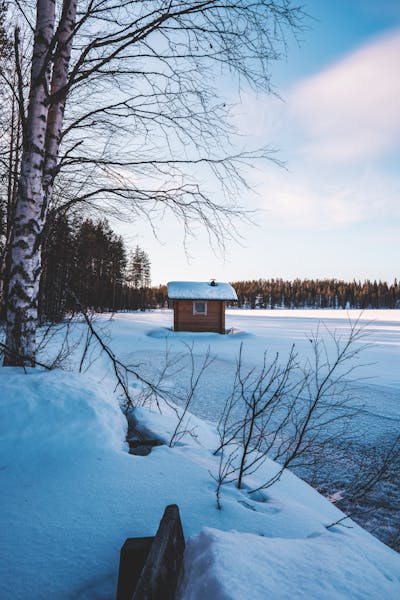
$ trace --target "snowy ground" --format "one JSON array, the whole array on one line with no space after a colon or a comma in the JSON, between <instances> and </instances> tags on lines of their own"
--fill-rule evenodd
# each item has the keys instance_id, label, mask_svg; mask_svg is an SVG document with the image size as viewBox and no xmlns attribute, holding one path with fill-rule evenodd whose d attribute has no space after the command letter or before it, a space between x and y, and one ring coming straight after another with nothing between
<instances>
[{"instance_id":1,"label":"snowy ground","mask_svg":"<svg viewBox=\"0 0 400 600\"><path fill-rule=\"evenodd\" d=\"M180 507L186 536L196 536L189 542L181 591L182 599L307 598L398 598L400 594L400 556L357 526L325 528L342 517L337 508L288 471L277 484L255 499L244 491L227 485L223 491L221 512L216 509L215 484L209 472L216 474L217 460L211 452L218 444L214 427L192 417L191 426L196 427L197 439L186 436L173 449L163 445L146 457L130 456L124 443L125 424L116 402L110 364L92 352L85 364L90 366L85 374L0 369L0 483L2 491L0 505L2 540L0 566L0 599L25 598L27 591L32 598L112 598L115 590L119 549L126 537L153 535L165 504L176 502ZM193 351L200 361L209 346L216 359L208 370L191 411L214 422L234 369L234 362L241 342L249 365L260 364L264 350L286 354L293 340L303 356L310 352L309 335L322 317L331 329L346 332L348 315L341 311L228 311L227 325L235 330L233 335L169 333L173 317L171 311L117 315L111 321L101 316L96 325L108 329L112 348L125 360L138 364L143 375L153 375L161 366L168 346L172 364L183 348L182 341L194 344ZM357 384L365 402L354 444L363 451L386 444L399 428L400 406L398 400L399 378L400 314L395 311L369 311L361 317L370 336L361 363L375 363L362 369L362 374L373 378ZM165 408L162 415L145 408L138 410L141 421L167 441L175 427L175 415ZM268 461L246 484L253 487L275 472L276 466ZM77 348L70 360L70 367L75 369L80 356ZM169 385L184 386L182 371ZM72 334L79 336L80 325Z\"/></svg>"}]
</instances>

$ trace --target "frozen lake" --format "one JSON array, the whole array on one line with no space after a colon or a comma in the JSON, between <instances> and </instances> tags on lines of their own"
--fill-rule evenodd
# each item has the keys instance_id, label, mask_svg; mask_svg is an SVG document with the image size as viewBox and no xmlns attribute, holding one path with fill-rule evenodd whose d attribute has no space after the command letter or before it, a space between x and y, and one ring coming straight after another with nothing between
<instances>
[{"instance_id":1,"label":"frozen lake","mask_svg":"<svg viewBox=\"0 0 400 600\"><path fill-rule=\"evenodd\" d=\"M148 361L153 366L163 360L167 344L172 353L184 350L183 342L193 344L194 353L200 358L209 347L216 359L206 375L204 384L208 390L202 399L198 397L196 409L202 416L213 420L218 410L218 399L230 381L241 343L245 361L249 366L260 365L266 350L271 358L278 351L282 360L286 358L293 343L302 361L311 356L310 336L318 330L320 338L332 348L331 333L335 334L338 338L344 340L350 329L350 324L357 320L363 331L363 338L356 343L365 347L361 351L353 378L363 397L365 433L375 438L388 432L400 432L400 311L381 310L357 311L309 310L227 310L226 327L233 330L234 335L175 333L169 330L173 323L172 311L164 310L153 312L118 314L112 322L106 322L112 329L112 339L116 350L124 353L136 362Z\"/></svg>"},{"instance_id":2,"label":"frozen lake","mask_svg":"<svg viewBox=\"0 0 400 600\"><path fill-rule=\"evenodd\" d=\"M227 314L227 326L240 328L250 332L257 338L264 338L275 349L280 350L293 341L299 349L306 350L309 332L315 330L322 323L331 330L345 335L349 328L349 321L354 322L358 319L365 332L365 341L371 346L363 352L363 362L374 362L374 366L368 369L368 374L373 378L374 382L379 383L399 389L400 385L400 310L367 310L363 312L356 310L347 311L341 310L229 310ZM322 335L323 328L319 327Z\"/></svg>"},{"instance_id":3,"label":"frozen lake","mask_svg":"<svg viewBox=\"0 0 400 600\"><path fill-rule=\"evenodd\" d=\"M346 311L318 310L227 310L226 326L234 331L233 335L177 333L170 331L173 323L172 310L117 314L111 322L103 316L98 320L110 330L112 345L117 353L133 362L142 364L145 369L151 371L162 364L167 345L171 354L178 354L185 351L184 343L193 345L193 352L200 359L209 348L215 360L205 375L202 383L203 393L198 396L192 410L212 421L219 413L219 404L232 379L239 349L242 344L244 360L249 367L261 365L265 350L271 358L278 352L283 362L286 358L293 343L302 361L311 356L310 338L318 329L320 338L332 349L331 333L335 334L338 338L344 340L350 331L350 324L356 321L363 330L363 338L356 343L363 347L357 361L357 368L352 377L364 405L362 417L356 427L362 427L370 442L400 432L400 311L392 310Z\"/></svg>"}]
</instances>

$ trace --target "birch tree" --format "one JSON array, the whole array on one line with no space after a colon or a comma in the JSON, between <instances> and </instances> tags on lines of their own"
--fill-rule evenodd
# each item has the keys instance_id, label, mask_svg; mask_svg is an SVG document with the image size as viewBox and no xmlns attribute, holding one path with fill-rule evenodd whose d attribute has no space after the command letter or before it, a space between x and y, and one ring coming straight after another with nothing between
<instances>
[{"instance_id":1,"label":"birch tree","mask_svg":"<svg viewBox=\"0 0 400 600\"><path fill-rule=\"evenodd\" d=\"M270 62L280 57L285 45L285 32L299 27L302 12L288 0L243 0L223 2L215 0L38 0L24 3L14 0L19 21L32 31L32 59L28 99L20 98L19 108L23 129L23 148L10 252L10 271L8 285L6 352L4 365L34 365L38 293L41 268L40 251L49 205L62 212L76 206L112 211L125 218L146 218L151 223L166 210L172 211L189 234L193 223L203 225L220 244L232 233L232 218L245 214L233 200L240 187L246 184L241 172L242 163L253 163L256 158L270 156L268 147L255 152L239 150L232 143L233 126L229 120L229 110L224 98L219 100L215 85L218 77L235 77L235 83L270 92ZM201 184L212 178L218 179L225 195L226 202L215 202L209 187ZM15 31L15 47L19 47L19 27Z\"/></svg>"},{"instance_id":2,"label":"birch tree","mask_svg":"<svg viewBox=\"0 0 400 600\"><path fill-rule=\"evenodd\" d=\"M27 117L23 119L23 150L20 175L13 224L13 235L11 247L11 268L9 276L6 345L8 350L4 359L4 365L13 364L33 365L35 354L35 332L37 317L37 306L40 270L40 236L43 230L46 216L45 197L43 183L43 160L45 153L46 127L48 112L47 98L51 80L51 64L48 57L54 36L55 4L53 0L39 0L37 7L37 19L32 59L31 80ZM16 39L18 44L18 33Z\"/></svg>"}]
</instances>

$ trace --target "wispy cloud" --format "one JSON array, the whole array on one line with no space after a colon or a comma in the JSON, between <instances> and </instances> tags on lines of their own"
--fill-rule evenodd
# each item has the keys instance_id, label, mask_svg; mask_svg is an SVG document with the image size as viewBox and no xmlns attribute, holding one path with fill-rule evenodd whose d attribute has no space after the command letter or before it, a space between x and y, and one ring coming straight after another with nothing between
<instances>
[{"instance_id":1,"label":"wispy cloud","mask_svg":"<svg viewBox=\"0 0 400 600\"><path fill-rule=\"evenodd\" d=\"M377 172L359 171L356 178L357 186L351 177L325 177L323 173L311 175L307 173L300 174L277 173L269 176L259 190L263 208L267 209L267 220L284 223L289 227L307 229L317 228L327 230L339 229L362 223L378 223L386 219L389 223L400 219L400 184L398 180Z\"/></svg>"},{"instance_id":2,"label":"wispy cloud","mask_svg":"<svg viewBox=\"0 0 400 600\"><path fill-rule=\"evenodd\" d=\"M249 93L242 97L242 112L238 109L235 116L238 127L259 141L270 141L280 147L279 158L287 161L288 172L270 166L254 176L260 199L260 206L267 211L265 223L287 227L291 230L311 230L338 231L364 223L372 227L374 222L384 229L400 219L400 181L394 167L395 150L400 151L400 28L378 38L343 58L314 76L303 80L283 95L285 103L273 97Z\"/></svg>"},{"instance_id":3,"label":"wispy cloud","mask_svg":"<svg viewBox=\"0 0 400 600\"><path fill-rule=\"evenodd\" d=\"M292 89L288 101L291 120L294 126L300 128L305 136L304 151L309 156L341 162L354 162L381 156L388 152L400 147L400 28L377 39L347 56L332 66L318 74L301 82Z\"/></svg>"}]
</instances>

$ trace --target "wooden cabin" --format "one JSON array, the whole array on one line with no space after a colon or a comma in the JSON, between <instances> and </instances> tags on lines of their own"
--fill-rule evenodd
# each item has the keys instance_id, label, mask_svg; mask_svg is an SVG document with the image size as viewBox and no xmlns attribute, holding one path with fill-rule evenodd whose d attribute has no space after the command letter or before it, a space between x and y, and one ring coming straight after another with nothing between
<instances>
[{"instance_id":1,"label":"wooden cabin","mask_svg":"<svg viewBox=\"0 0 400 600\"><path fill-rule=\"evenodd\" d=\"M168 297L173 300L174 318L174 331L208 332L225 333L225 307L226 301L237 301L237 296L235 291L229 283L212 280L209 282L172 281L168 283Z\"/></svg>"}]
</instances>

